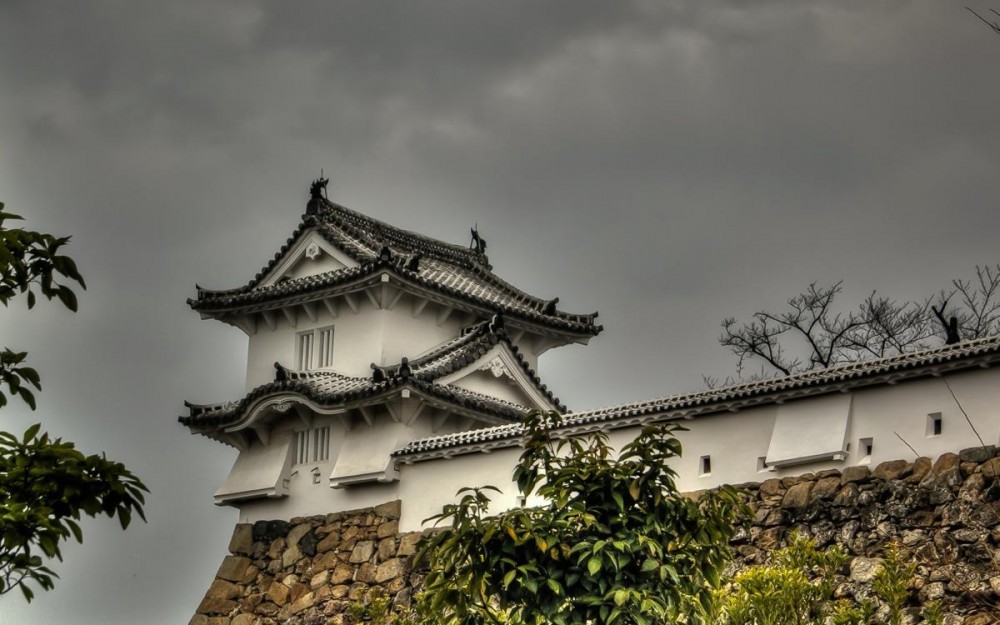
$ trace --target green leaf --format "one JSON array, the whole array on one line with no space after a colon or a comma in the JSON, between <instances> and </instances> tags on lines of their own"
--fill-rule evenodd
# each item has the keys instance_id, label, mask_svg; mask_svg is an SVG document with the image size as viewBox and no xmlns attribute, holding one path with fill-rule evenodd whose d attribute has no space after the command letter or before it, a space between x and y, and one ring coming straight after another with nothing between
<instances>
[{"instance_id":1,"label":"green leaf","mask_svg":"<svg viewBox=\"0 0 1000 625\"><path fill-rule=\"evenodd\" d=\"M512 583L516 576L517 570L511 570L503 577L503 585L506 589Z\"/></svg>"},{"instance_id":2,"label":"green leaf","mask_svg":"<svg viewBox=\"0 0 1000 625\"><path fill-rule=\"evenodd\" d=\"M590 558L587 565L589 574L592 576L596 575L602 568L602 562L600 556L595 556Z\"/></svg>"},{"instance_id":3,"label":"green leaf","mask_svg":"<svg viewBox=\"0 0 1000 625\"><path fill-rule=\"evenodd\" d=\"M36 423L28 428L25 432L23 436L22 441L24 444L28 444L30 440L34 438L40 429L41 425L40 423Z\"/></svg>"},{"instance_id":4,"label":"green leaf","mask_svg":"<svg viewBox=\"0 0 1000 625\"><path fill-rule=\"evenodd\" d=\"M633 500L638 500L640 493L640 486L638 480L634 480L629 487L629 493Z\"/></svg>"}]
</instances>

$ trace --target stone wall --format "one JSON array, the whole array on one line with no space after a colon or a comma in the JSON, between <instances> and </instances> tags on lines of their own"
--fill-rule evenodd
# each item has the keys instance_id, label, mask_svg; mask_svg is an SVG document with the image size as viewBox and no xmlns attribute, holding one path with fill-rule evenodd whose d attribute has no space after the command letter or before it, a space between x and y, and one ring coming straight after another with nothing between
<instances>
[{"instance_id":1,"label":"stone wall","mask_svg":"<svg viewBox=\"0 0 1000 625\"><path fill-rule=\"evenodd\" d=\"M237 525L228 549L232 554L225 558L189 625L324 625L343 622L343 613L352 602L364 600L370 590L377 587L383 589L395 605L408 606L413 586L421 582L420 576L411 572L415 547L423 533L398 533L400 502L394 501L373 508L281 521L271 521Z\"/></svg>"},{"instance_id":2,"label":"stone wall","mask_svg":"<svg viewBox=\"0 0 1000 625\"><path fill-rule=\"evenodd\" d=\"M734 539L735 569L763 562L767 551L782 546L792 530L811 536L822 546L841 544L855 556L837 585L837 596L866 597L883 549L891 541L898 541L917 567L911 593L914 604L934 599L943 601L950 625L984 625L1000 621L1000 461L993 449L976 448L957 454L945 454L932 463L929 459L886 462L873 469L863 466L741 485L754 516ZM413 588L419 586L422 577L411 568L419 533L398 534L399 500L368 509L306 518L236 525L229 551L190 625L297 625L340 624L347 607L376 587L383 588L395 605L409 605Z\"/></svg>"},{"instance_id":3,"label":"stone wall","mask_svg":"<svg viewBox=\"0 0 1000 625\"><path fill-rule=\"evenodd\" d=\"M885 547L894 540L903 547L905 557L916 564L916 574L910 588L913 606L932 600L942 601L950 625L983 625L1000 622L1000 479L1000 459L993 448L977 448L943 455L933 462L926 458L885 462L872 469L862 466L742 485L753 514L751 525L738 533L733 543L736 568L763 562L767 551L782 546L791 530L811 536L820 546L843 545L854 557L837 586L837 596L860 599L870 595L870 583Z\"/></svg>"}]
</instances>

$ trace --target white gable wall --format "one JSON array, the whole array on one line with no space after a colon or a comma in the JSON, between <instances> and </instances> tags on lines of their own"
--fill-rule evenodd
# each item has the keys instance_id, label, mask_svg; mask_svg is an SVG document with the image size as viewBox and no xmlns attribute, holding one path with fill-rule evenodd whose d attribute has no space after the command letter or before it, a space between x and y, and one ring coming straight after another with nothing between
<instances>
[{"instance_id":1,"label":"white gable wall","mask_svg":"<svg viewBox=\"0 0 1000 625\"><path fill-rule=\"evenodd\" d=\"M732 412L724 412L677 422L690 430L679 434L685 453L672 464L679 474L677 485L683 491L695 491L728 483L736 484L866 463L873 468L883 461L914 458L913 452L897 437L897 433L921 455L933 458L979 444L941 378L927 378L893 385L882 385L850 392L851 413L846 435L851 448L844 461L829 460L790 465L771 470L758 471L758 459L768 453L779 405L773 404ZM397 498L403 499L401 527L403 531L418 529L422 520L440 511L443 504L452 502L459 487L493 485L503 488L503 493L494 497L494 513L519 504L510 477L522 449L516 446L491 451L397 465L400 480L391 484L362 485L330 490L326 478L333 465L323 467L324 479L316 485L301 472L290 480L288 497L247 502L241 505L241 522L325 513L373 505ZM1000 369L975 370L949 375L947 380L988 445L1000 441ZM610 440L617 449L635 437L641 429L637 426L610 431ZM927 436L927 414L940 412L944 421L941 436ZM427 421L419 418L406 438L434 435ZM858 438L873 438L872 456L865 458L857 443ZM711 474L700 475L700 458L711 456ZM800 399L784 404L822 402L819 397ZM336 436L344 436L350 446L350 432L338 430Z\"/></svg>"},{"instance_id":2,"label":"white gable wall","mask_svg":"<svg viewBox=\"0 0 1000 625\"><path fill-rule=\"evenodd\" d=\"M363 294L354 295L359 311L355 313L343 301L337 305L338 315L335 319L322 304L316 306L316 320L312 321L299 308L294 327L282 313L276 313L276 328L272 330L262 322L257 323L257 332L249 337L247 380L247 391L274 380L274 361L294 370L297 366L296 337L301 332L333 326L333 370L345 375L363 377L371 375L370 363L374 362L382 366L399 364L401 358L425 352L458 335L463 327L463 319L460 315L451 316L439 325L435 316L429 313L433 306L427 306L428 312L415 318L406 296L391 310L379 309Z\"/></svg>"}]
</instances>

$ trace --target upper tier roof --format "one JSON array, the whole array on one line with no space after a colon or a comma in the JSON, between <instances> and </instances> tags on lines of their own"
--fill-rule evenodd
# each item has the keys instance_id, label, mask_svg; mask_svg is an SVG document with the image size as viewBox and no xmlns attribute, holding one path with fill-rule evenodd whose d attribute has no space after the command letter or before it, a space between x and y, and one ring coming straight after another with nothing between
<instances>
[{"instance_id":1,"label":"upper tier roof","mask_svg":"<svg viewBox=\"0 0 1000 625\"><path fill-rule=\"evenodd\" d=\"M221 317L278 308L285 304L317 300L327 296L362 288L381 273L388 272L395 275L399 282L421 291L426 291L487 316L498 313L571 337L586 338L598 334L603 328L594 322L598 314L571 314L555 309L556 300L546 300L526 294L495 275L484 253L397 228L320 197L313 197L300 224L274 258L245 286L227 290L198 289L196 299L188 300L189 306L206 316ZM300 238L309 231L314 231L334 247L358 263L358 267L342 268L317 275L289 279L267 284L265 279L281 262Z\"/></svg>"},{"instance_id":2,"label":"upper tier roof","mask_svg":"<svg viewBox=\"0 0 1000 625\"><path fill-rule=\"evenodd\" d=\"M529 381L553 408L565 413L566 408L541 381L508 337L500 317L495 317L490 321L477 324L462 335L412 360L404 358L400 364L376 369L370 377L350 377L331 371L293 371L276 364L275 380L255 388L239 401L207 405L187 404L191 413L178 419L181 423L197 430L216 430L239 424L260 400L274 395L295 394L326 408L364 401L389 394L405 386L417 389L443 402L477 412L495 421L515 421L520 419L527 408L514 403L456 386L442 384L437 381L477 361L497 345L506 345Z\"/></svg>"},{"instance_id":3,"label":"upper tier roof","mask_svg":"<svg viewBox=\"0 0 1000 625\"><path fill-rule=\"evenodd\" d=\"M890 357L809 371L783 377L753 381L695 393L665 397L565 415L559 429L570 432L627 427L651 421L694 418L699 416L788 401L800 398L851 390L931 376L938 376L965 369L993 366L1000 362L1000 335ZM393 452L394 456L409 462L519 444L523 431L521 423L512 423L416 440Z\"/></svg>"}]
</instances>

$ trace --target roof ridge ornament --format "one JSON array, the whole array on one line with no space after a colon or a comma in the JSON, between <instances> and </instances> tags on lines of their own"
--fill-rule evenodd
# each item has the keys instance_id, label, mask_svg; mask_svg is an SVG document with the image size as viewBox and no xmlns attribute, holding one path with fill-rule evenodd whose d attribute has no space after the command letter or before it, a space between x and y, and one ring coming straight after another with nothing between
<instances>
[{"instance_id":1,"label":"roof ridge ornament","mask_svg":"<svg viewBox=\"0 0 1000 625\"><path fill-rule=\"evenodd\" d=\"M275 380L278 382L283 382L289 379L289 371L278 362L274 362L275 374Z\"/></svg>"},{"instance_id":2,"label":"roof ridge ornament","mask_svg":"<svg viewBox=\"0 0 1000 625\"><path fill-rule=\"evenodd\" d=\"M388 373L386 369L377 365L373 361L370 365L372 372L372 381L375 383L382 383L388 381Z\"/></svg>"},{"instance_id":3,"label":"roof ridge ornament","mask_svg":"<svg viewBox=\"0 0 1000 625\"><path fill-rule=\"evenodd\" d=\"M306 214L316 214L322 206L324 200L328 200L326 191L329 179L324 177L322 168L320 178L313 180L310 186L310 199L307 205Z\"/></svg>"},{"instance_id":4,"label":"roof ridge ornament","mask_svg":"<svg viewBox=\"0 0 1000 625\"><path fill-rule=\"evenodd\" d=\"M556 311L556 305L558 304L560 297L556 297L546 302L541 312L546 315L555 315Z\"/></svg>"},{"instance_id":5,"label":"roof ridge ornament","mask_svg":"<svg viewBox=\"0 0 1000 625\"><path fill-rule=\"evenodd\" d=\"M470 229L472 238L470 245L470 249L481 255L485 255L485 251L487 247L486 240L479 234L478 227L478 221L475 226Z\"/></svg>"}]
</instances>

